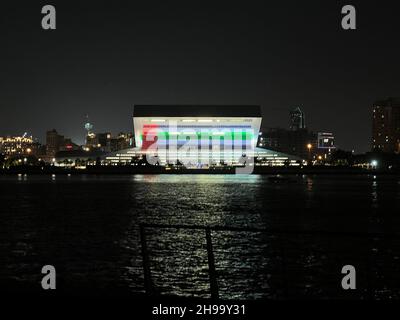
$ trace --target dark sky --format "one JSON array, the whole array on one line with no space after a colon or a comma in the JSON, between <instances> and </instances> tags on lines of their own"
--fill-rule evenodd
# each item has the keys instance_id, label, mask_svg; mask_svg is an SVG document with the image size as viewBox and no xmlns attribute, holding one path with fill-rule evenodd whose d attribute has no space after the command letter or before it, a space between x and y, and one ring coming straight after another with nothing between
<instances>
[{"instance_id":1,"label":"dark sky","mask_svg":"<svg viewBox=\"0 0 400 320\"><path fill-rule=\"evenodd\" d=\"M331 131L335 133L338 147L364 152L369 149L371 132L371 105L375 100L389 96L400 96L400 27L399 12L389 1L275 1L262 5L253 1L227 2L187 1L183 2L165 1L161 2L143 1L138 5L133 1L120 2L116 1L45 1L31 1L0 5L0 134L20 134L27 131L44 142L45 131L52 128L82 144L84 136L83 124L85 113L89 114L97 132L108 131L115 132L132 130L132 108L134 104L262 104L264 127L288 127L288 112L298 105L306 112L307 127L315 131ZM346 4L356 5L358 31L345 31L341 29L341 7ZM41 30L41 7L46 4L54 4L57 10L57 31Z\"/></svg>"}]
</instances>

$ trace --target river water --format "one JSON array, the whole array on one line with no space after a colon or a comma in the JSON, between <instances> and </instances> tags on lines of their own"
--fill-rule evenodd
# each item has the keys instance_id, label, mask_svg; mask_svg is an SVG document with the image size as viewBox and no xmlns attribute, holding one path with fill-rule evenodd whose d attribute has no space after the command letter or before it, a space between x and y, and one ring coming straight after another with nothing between
<instances>
[{"instance_id":1,"label":"river water","mask_svg":"<svg viewBox=\"0 0 400 320\"><path fill-rule=\"evenodd\" d=\"M143 262L139 229L141 223L173 225L236 227L245 229L241 231L211 231L219 295L223 299L348 298L371 298L383 299L400 297L400 242L397 234L400 230L400 178L395 176L343 175L287 176L288 180L275 181L264 175L59 175L28 176L7 175L0 177L0 285L9 292L27 293L40 291L41 269L45 264L55 265L57 272L57 291L73 295L128 295L144 292ZM209 273L205 231L201 230L150 227L145 230L153 289L160 294L201 297L210 297ZM348 264L356 267L358 291L349 292L341 289L341 267Z\"/></svg>"}]
</instances>

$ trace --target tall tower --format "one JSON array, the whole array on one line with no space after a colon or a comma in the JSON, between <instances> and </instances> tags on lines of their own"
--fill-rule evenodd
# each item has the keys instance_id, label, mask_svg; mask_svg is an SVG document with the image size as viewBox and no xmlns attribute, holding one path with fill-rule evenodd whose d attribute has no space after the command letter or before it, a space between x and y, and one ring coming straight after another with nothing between
<instances>
[{"instance_id":1,"label":"tall tower","mask_svg":"<svg viewBox=\"0 0 400 320\"><path fill-rule=\"evenodd\" d=\"M95 136L93 132L92 131L93 127L94 127L92 123L90 123L88 114L86 114L85 117L85 122L84 127L86 131L86 135L85 138L86 145L88 145L92 144L93 140Z\"/></svg>"},{"instance_id":2,"label":"tall tower","mask_svg":"<svg viewBox=\"0 0 400 320\"><path fill-rule=\"evenodd\" d=\"M85 122L84 127L86 131L86 135L87 137L90 133L91 134L93 128L93 124L90 123L88 114L86 114L85 117Z\"/></svg>"},{"instance_id":3,"label":"tall tower","mask_svg":"<svg viewBox=\"0 0 400 320\"><path fill-rule=\"evenodd\" d=\"M296 108L290 112L290 129L293 131L301 130L306 128L305 121L305 116L302 110L298 107Z\"/></svg>"}]
</instances>

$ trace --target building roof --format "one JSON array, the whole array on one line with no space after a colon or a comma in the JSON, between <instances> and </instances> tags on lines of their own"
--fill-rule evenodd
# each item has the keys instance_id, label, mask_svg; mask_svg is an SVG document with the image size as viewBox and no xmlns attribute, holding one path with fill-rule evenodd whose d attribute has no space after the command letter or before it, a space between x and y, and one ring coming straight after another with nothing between
<instances>
[{"instance_id":1,"label":"building roof","mask_svg":"<svg viewBox=\"0 0 400 320\"><path fill-rule=\"evenodd\" d=\"M261 117L261 110L260 106L252 105L134 105L133 117L138 117L247 117L251 118L255 117L257 118Z\"/></svg>"}]
</instances>

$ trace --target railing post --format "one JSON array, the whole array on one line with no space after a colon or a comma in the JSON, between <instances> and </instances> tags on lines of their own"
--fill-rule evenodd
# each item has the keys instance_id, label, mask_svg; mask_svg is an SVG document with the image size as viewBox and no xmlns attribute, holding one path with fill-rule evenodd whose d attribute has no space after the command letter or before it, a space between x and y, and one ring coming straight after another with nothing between
<instances>
[{"instance_id":1,"label":"railing post","mask_svg":"<svg viewBox=\"0 0 400 320\"><path fill-rule=\"evenodd\" d=\"M210 284L211 298L216 301L219 297L218 288L217 278L216 276L215 263L213 251L211 235L211 231L210 227L206 227L206 240L208 259L209 274L210 280Z\"/></svg>"},{"instance_id":2,"label":"railing post","mask_svg":"<svg viewBox=\"0 0 400 320\"><path fill-rule=\"evenodd\" d=\"M153 288L151 277L151 273L149 259L147 245L146 239L145 226L141 224L140 227L140 233L142 252L143 267L144 275L144 282L145 290L147 294L151 295L154 293Z\"/></svg>"},{"instance_id":3,"label":"railing post","mask_svg":"<svg viewBox=\"0 0 400 320\"><path fill-rule=\"evenodd\" d=\"M286 253L284 248L284 244L282 243L282 239L280 239L280 244L281 258L282 274L282 278L284 282L284 287L283 285L284 291L284 295L287 300L289 297L289 293L288 274L286 257Z\"/></svg>"}]
</instances>

